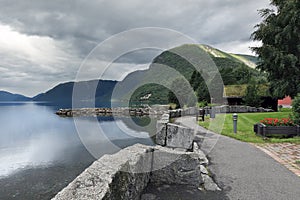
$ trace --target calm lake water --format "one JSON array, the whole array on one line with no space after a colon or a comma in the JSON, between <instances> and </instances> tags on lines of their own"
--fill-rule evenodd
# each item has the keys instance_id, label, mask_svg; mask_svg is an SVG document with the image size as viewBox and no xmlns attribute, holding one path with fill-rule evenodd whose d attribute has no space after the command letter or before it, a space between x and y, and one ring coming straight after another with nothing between
<instances>
[{"instance_id":1,"label":"calm lake water","mask_svg":"<svg viewBox=\"0 0 300 200\"><path fill-rule=\"evenodd\" d=\"M78 133L73 118L62 118L54 114L58 107L32 103L0 103L0 199L49 199L62 189L97 158L91 155L82 142L83 133L86 133L88 141L83 143L97 148L98 156L114 153L125 147L136 143L140 143L152 145L153 143L147 131L152 129L143 130L143 126L147 126L150 120L149 118L125 118L113 119L113 117L106 117L90 118L84 117L75 119L80 123L80 136ZM101 126L102 132L95 128L95 125ZM132 125L133 121L137 126Z\"/></svg>"}]
</instances>

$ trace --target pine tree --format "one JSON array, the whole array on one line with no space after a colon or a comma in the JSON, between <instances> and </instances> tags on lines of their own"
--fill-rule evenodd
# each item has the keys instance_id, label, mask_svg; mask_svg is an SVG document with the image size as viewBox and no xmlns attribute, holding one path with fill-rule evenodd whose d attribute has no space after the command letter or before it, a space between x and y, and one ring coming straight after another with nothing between
<instances>
[{"instance_id":1,"label":"pine tree","mask_svg":"<svg viewBox=\"0 0 300 200\"><path fill-rule=\"evenodd\" d=\"M247 106L258 107L261 105L261 98L258 93L259 89L259 87L254 80L251 80L247 87L245 96L244 96L243 100Z\"/></svg>"},{"instance_id":2,"label":"pine tree","mask_svg":"<svg viewBox=\"0 0 300 200\"><path fill-rule=\"evenodd\" d=\"M283 1L279 0L271 0L271 5L275 7L277 10L267 9L263 9L259 11L263 19L261 23L256 26L256 31L252 34L252 38L257 41L261 41L263 46L251 48L258 54L261 61L258 66L259 69L268 73L268 77L271 84L271 91L274 96L281 97L285 95L296 96L296 94L300 92L300 0L287 0Z\"/></svg>"}]
</instances>

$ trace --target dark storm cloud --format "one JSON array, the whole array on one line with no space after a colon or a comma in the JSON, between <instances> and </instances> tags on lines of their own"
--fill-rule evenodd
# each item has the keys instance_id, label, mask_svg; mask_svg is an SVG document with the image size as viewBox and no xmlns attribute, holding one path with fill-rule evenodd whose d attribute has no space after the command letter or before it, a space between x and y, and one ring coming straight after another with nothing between
<instances>
[{"instance_id":1,"label":"dark storm cloud","mask_svg":"<svg viewBox=\"0 0 300 200\"><path fill-rule=\"evenodd\" d=\"M254 25L258 22L259 18L257 14L257 9L265 7L268 1L224 0L201 1L195 0L181 1L183 0L161 1L156 0L152 1L131 0L127 1L86 1L82 0L72 1L62 1L58 0L46 1L35 0L29 1L22 0L18 1L11 0L9 1L1 1L1 5L0 20L11 25L19 31L31 35L48 36L55 39L66 40L74 45L83 53L87 53L98 43L112 35L132 28L150 26L170 28L184 33L203 42L214 44L221 43L238 39L248 40Z\"/></svg>"},{"instance_id":2,"label":"dark storm cloud","mask_svg":"<svg viewBox=\"0 0 300 200\"><path fill-rule=\"evenodd\" d=\"M7 25L10 29L30 39L31 43L45 45L44 51L51 49L57 49L49 56L55 61L50 61L45 58L35 59L36 52L32 53L32 59L27 59L26 54L19 53L17 58L13 50L0 47L0 58L5 52L6 62L0 62L0 71L6 76L12 72L10 66L17 65L14 71L18 73L26 73L30 77L43 77L48 75L51 83L74 79L76 72L81 62L96 45L113 35L133 28L146 27L160 27L173 29L194 38L200 43L208 44L222 49L244 53L248 53L249 38L255 24L259 23L260 19L256 10L268 6L268 0L255 1L239 0L213 0L209 1L199 0L171 0L163 1L155 0L151 1L131 0L121 1L97 0L89 1L83 0L69 1L53 0L49 1L33 0L0 0L0 25ZM139 64L148 63L159 51L141 51L126 55L116 60L116 62ZM114 46L113 48L119 48L133 42L128 40ZM150 44L164 42L165 37L158 41L144 41ZM27 94L46 89L42 83L43 87L38 87ZM26 70L22 69L23 61L27 64ZM40 46L35 46L37 52ZM7 69L1 71L1 67Z\"/></svg>"}]
</instances>

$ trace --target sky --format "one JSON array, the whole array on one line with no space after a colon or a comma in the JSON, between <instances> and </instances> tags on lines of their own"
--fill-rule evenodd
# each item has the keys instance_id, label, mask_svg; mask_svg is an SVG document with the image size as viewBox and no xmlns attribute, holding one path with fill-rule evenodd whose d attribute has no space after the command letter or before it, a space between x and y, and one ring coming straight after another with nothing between
<instances>
[{"instance_id":1,"label":"sky","mask_svg":"<svg viewBox=\"0 0 300 200\"><path fill-rule=\"evenodd\" d=\"M248 47L260 44L252 41L250 37L255 25L262 22L257 10L269 7L269 0L257 0L253 1L245 0L154 0L150 1L142 0L77 0L71 1L53 0L49 1L33 0L0 0L0 90L32 96L45 91L60 83L75 80L80 67L92 50L104 41L117 34L133 29L147 27L159 27L176 31L194 39L197 43L209 45L227 52L254 55ZM136 70L147 68L152 59L165 49L144 49L130 52L123 56L115 59L108 72L100 78L104 79L121 80L129 73ZM95 70L99 70L106 65L107 59L101 57L94 66L94 70L87 70L85 76L86 80L94 78ZM109 46L111 52L123 46L131 43L136 37L130 37L118 44ZM152 46L153 42L145 37L143 42L145 46ZM166 38L156 38L156 43L164 42Z\"/></svg>"}]
</instances>

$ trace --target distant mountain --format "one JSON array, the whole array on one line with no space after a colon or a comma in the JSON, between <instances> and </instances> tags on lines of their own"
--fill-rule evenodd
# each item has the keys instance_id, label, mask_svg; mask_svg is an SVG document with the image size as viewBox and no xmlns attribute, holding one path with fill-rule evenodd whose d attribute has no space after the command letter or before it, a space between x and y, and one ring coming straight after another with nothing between
<instances>
[{"instance_id":1,"label":"distant mountain","mask_svg":"<svg viewBox=\"0 0 300 200\"><path fill-rule=\"evenodd\" d=\"M4 91L0 91L0 101L29 101L30 99L31 98L18 94L13 94L9 92Z\"/></svg>"},{"instance_id":2,"label":"distant mountain","mask_svg":"<svg viewBox=\"0 0 300 200\"><path fill-rule=\"evenodd\" d=\"M100 103L103 102L110 102L112 92L117 82L118 81L104 80L90 80L92 81L70 82L62 83L58 85L44 93L42 93L32 98L33 101L54 102L58 104L71 104L72 102L73 89L75 85L77 92L76 101L81 102L89 102L95 98L96 102Z\"/></svg>"}]
</instances>

